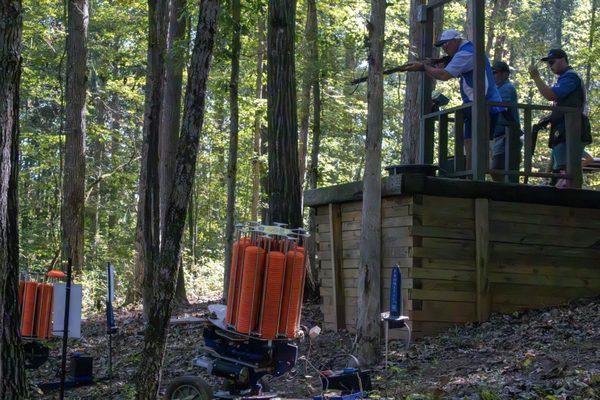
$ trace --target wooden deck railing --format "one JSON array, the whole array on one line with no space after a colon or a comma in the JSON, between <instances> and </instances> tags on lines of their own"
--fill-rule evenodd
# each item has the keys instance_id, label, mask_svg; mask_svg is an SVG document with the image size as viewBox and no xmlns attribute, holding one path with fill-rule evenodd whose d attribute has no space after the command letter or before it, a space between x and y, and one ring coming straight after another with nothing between
<instances>
[{"instance_id":1,"label":"wooden deck railing","mask_svg":"<svg viewBox=\"0 0 600 400\"><path fill-rule=\"evenodd\" d=\"M582 175L581 158L579 141L581 132L581 111L575 108L567 107L556 107L540 105L488 102L488 106L501 106L509 108L516 108L523 111L522 126L522 133L516 124L506 128L505 153L505 168L501 170L491 170L488 165L487 174L502 175L507 183L510 176L524 177L523 183L527 184L530 177L555 178L567 178L570 187L581 187L583 179ZM435 135L438 135L437 148L437 162L442 176L468 178L472 177L472 172L467 165L464 146L464 116L465 110L471 111L471 104L465 104L460 106L449 108L424 115L422 119L422 127L426 129L424 147L425 163L434 162ZM556 110L565 112L567 159L566 173L538 172L533 171L533 157L537 148L534 142L532 126L532 115L534 111L549 111ZM507 167L514 164L514 158L520 156L514 151L520 147L515 145L515 141L519 141L523 132L524 136L524 156L518 170L511 170ZM449 140L454 141L454 154L449 156ZM450 122L453 122L453 132L450 132ZM434 121L438 122L436 130Z\"/></svg>"}]
</instances>

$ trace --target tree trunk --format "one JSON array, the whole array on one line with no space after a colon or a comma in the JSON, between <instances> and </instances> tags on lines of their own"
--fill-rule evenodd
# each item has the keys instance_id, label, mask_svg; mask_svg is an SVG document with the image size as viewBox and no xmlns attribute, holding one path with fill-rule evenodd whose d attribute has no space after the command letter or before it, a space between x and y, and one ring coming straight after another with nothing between
<instances>
[{"instance_id":1,"label":"tree trunk","mask_svg":"<svg viewBox=\"0 0 600 400\"><path fill-rule=\"evenodd\" d=\"M232 250L234 235L236 187L238 145L239 114L238 99L239 73L240 67L240 52L241 48L240 37L240 0L232 0L231 4L232 22L231 72L229 85L230 91L230 126L229 149L229 155L227 171L227 194L226 217L225 248L225 254L223 292L223 299L227 298L231 265Z\"/></svg>"},{"instance_id":2,"label":"tree trunk","mask_svg":"<svg viewBox=\"0 0 600 400\"><path fill-rule=\"evenodd\" d=\"M506 34L507 33L503 32L498 37L495 44L493 62L503 61L504 58L506 53L505 45L506 41ZM510 66L513 63L509 63Z\"/></svg>"},{"instance_id":3,"label":"tree trunk","mask_svg":"<svg viewBox=\"0 0 600 400\"><path fill-rule=\"evenodd\" d=\"M499 9L495 18L493 21L497 35L495 42L494 49L494 62L503 61L505 50L504 48L506 40L506 28L508 13L508 9L510 5L510 0L497 0L499 5ZM491 51L492 45L490 41L488 41L488 48L487 52L489 56ZM490 31L492 28L490 25Z\"/></svg>"},{"instance_id":4,"label":"tree trunk","mask_svg":"<svg viewBox=\"0 0 600 400\"><path fill-rule=\"evenodd\" d=\"M305 38L304 45L307 56L301 90L300 129L299 164L300 187L304 186L308 141L308 137L310 121L310 102L311 92L315 79L315 74L317 69L315 52L317 36L317 25L316 4L314 0L307 0L307 16L305 28Z\"/></svg>"},{"instance_id":5,"label":"tree trunk","mask_svg":"<svg viewBox=\"0 0 600 400\"><path fill-rule=\"evenodd\" d=\"M434 11L433 15L434 21L433 32L434 40L440 37L442 32L443 32L445 15L444 12L444 7L437 7ZM441 47L434 47L433 51L433 55L436 59L444 55ZM433 80L433 88L435 91L436 81L437 80Z\"/></svg>"},{"instance_id":6,"label":"tree trunk","mask_svg":"<svg viewBox=\"0 0 600 400\"><path fill-rule=\"evenodd\" d=\"M294 228L302 226L301 199L301 192L298 161L298 138L296 104L295 49L294 43L295 31L295 16L296 0L269 0L268 49L267 77L268 85L268 146L269 164L268 183L270 223L277 222L285 223Z\"/></svg>"},{"instance_id":7,"label":"tree trunk","mask_svg":"<svg viewBox=\"0 0 600 400\"><path fill-rule=\"evenodd\" d=\"M161 248L157 272L153 277L154 294L149 305L142 358L137 374L137 390L136 399L157 399L166 342L166 337L171 313L179 262L181 254L181 242L194 179L200 134L202 130L207 83L217 21L218 0L201 0L200 10L195 43L188 75L188 80L184 104L183 122L177 150L176 165L173 186L169 199L166 216L166 230L161 242Z\"/></svg>"},{"instance_id":8,"label":"tree trunk","mask_svg":"<svg viewBox=\"0 0 600 400\"><path fill-rule=\"evenodd\" d=\"M464 26L465 34L467 40L472 41L473 40L472 33L473 30L472 21L473 12L472 3L473 0L467 0L466 3L466 18L464 22Z\"/></svg>"},{"instance_id":9,"label":"tree trunk","mask_svg":"<svg viewBox=\"0 0 600 400\"><path fill-rule=\"evenodd\" d=\"M187 47L183 45L186 38L187 27L184 15L187 0L171 0L170 4L167 43L167 51L165 59L165 70L164 95L162 100L161 111L159 141L159 193L160 203L159 207L160 221L160 235L163 236L165 232L164 224L168 199L172 186L180 124L182 84ZM175 300L177 304L188 304L185 287L185 281L183 271L183 262L180 267Z\"/></svg>"},{"instance_id":10,"label":"tree trunk","mask_svg":"<svg viewBox=\"0 0 600 400\"><path fill-rule=\"evenodd\" d=\"M360 253L360 259L358 287L358 300L357 337L359 358L367 365L371 365L379 360L380 328L381 264L381 157L383 118L383 61L385 16L386 4L385 0L371 0L371 16L367 26L369 34L369 50L367 134L365 150L365 169L363 183L363 196Z\"/></svg>"},{"instance_id":11,"label":"tree trunk","mask_svg":"<svg viewBox=\"0 0 600 400\"><path fill-rule=\"evenodd\" d=\"M554 19L553 23L554 35L553 41L552 48L561 48L562 46L563 31L564 11L564 0L555 0L553 9L552 14Z\"/></svg>"},{"instance_id":12,"label":"tree trunk","mask_svg":"<svg viewBox=\"0 0 600 400\"><path fill-rule=\"evenodd\" d=\"M490 54L492 48L495 35L495 29L499 22L500 22L499 18L500 8L502 5L502 0L493 0L493 4L494 3L487 27L487 31L486 48L485 47L486 54Z\"/></svg>"},{"instance_id":13,"label":"tree trunk","mask_svg":"<svg viewBox=\"0 0 600 400\"><path fill-rule=\"evenodd\" d=\"M19 103L19 94L21 70L22 11L21 0L1 0L0 5L0 13L2 20L0 27L0 87L0 311L1 315L0 364L0 399L28 399L29 395L26 379L20 333L20 309L18 301L19 271L18 197Z\"/></svg>"},{"instance_id":14,"label":"tree trunk","mask_svg":"<svg viewBox=\"0 0 600 400\"><path fill-rule=\"evenodd\" d=\"M153 294L152 283L159 250L159 218L160 214L158 165L159 159L159 142L161 103L164 92L164 62L166 50L166 41L168 6L168 0L148 0L148 42L143 133L142 158L138 191L139 198L137 211L135 276L137 279L136 283L142 295L145 316Z\"/></svg>"},{"instance_id":15,"label":"tree trunk","mask_svg":"<svg viewBox=\"0 0 600 400\"><path fill-rule=\"evenodd\" d=\"M588 60L586 66L585 84L586 88L586 92L589 93L590 89L591 79L592 58L592 54L594 43L596 27L596 13L598 5L598 0L592 0L592 5L590 27L589 31L588 46Z\"/></svg>"},{"instance_id":16,"label":"tree trunk","mask_svg":"<svg viewBox=\"0 0 600 400\"><path fill-rule=\"evenodd\" d=\"M87 70L87 36L89 16L88 9L88 0L68 0L68 25L67 44L66 86L65 97L66 102L65 147L65 158L63 182L63 193L61 217L61 238L63 259L72 259L75 271L82 270L84 260L83 253L85 177L85 113Z\"/></svg>"},{"instance_id":17,"label":"tree trunk","mask_svg":"<svg viewBox=\"0 0 600 400\"><path fill-rule=\"evenodd\" d=\"M261 108L258 108L255 113L254 132L254 152L252 161L253 173L251 216L251 221L258 221L258 212L260 201L261 160L262 149L261 148L261 138L263 129L262 122L263 113ZM257 30L257 69L256 88L255 97L259 100L263 100L263 86L264 52L265 40L264 33L265 27L264 16L261 9L259 10L257 20L258 29Z\"/></svg>"},{"instance_id":18,"label":"tree trunk","mask_svg":"<svg viewBox=\"0 0 600 400\"><path fill-rule=\"evenodd\" d=\"M418 163L419 159L420 106L420 83L423 78L422 73L406 73L406 84L404 108L402 147L402 153L401 160L402 164L413 164ZM421 25L418 21L418 11L420 6L424 4L424 0L410 0L409 52L409 61L417 60L422 43L422 38Z\"/></svg>"},{"instance_id":19,"label":"tree trunk","mask_svg":"<svg viewBox=\"0 0 600 400\"><path fill-rule=\"evenodd\" d=\"M309 64L312 69L310 79L311 86L313 93L313 125L310 164L307 170L307 185L309 189L314 189L317 187L318 175L318 159L320 148L321 131L320 122L321 103L320 94L320 75L318 45L318 20L317 15L316 0L307 0L308 9L307 18L307 40L309 44ZM309 211L308 229L311 236L308 240L309 264L309 279L307 280L306 295L311 298L318 298L318 270L316 260L316 232L315 211L313 207ZM303 157L301 167L305 161ZM310 26L310 35L308 31Z\"/></svg>"}]
</instances>

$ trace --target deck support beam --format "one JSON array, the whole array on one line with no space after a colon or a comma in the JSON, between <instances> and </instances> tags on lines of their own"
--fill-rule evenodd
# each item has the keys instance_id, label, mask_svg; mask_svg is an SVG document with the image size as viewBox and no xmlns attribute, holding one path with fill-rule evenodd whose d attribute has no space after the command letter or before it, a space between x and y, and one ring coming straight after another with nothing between
<instances>
[{"instance_id":1,"label":"deck support beam","mask_svg":"<svg viewBox=\"0 0 600 400\"><path fill-rule=\"evenodd\" d=\"M476 272L476 305L477 321L482 322L487 321L490 315L491 301L491 294L488 274L489 252L489 238L490 234L489 217L489 199L477 198L475 201L475 222Z\"/></svg>"},{"instance_id":2,"label":"deck support beam","mask_svg":"<svg viewBox=\"0 0 600 400\"><path fill-rule=\"evenodd\" d=\"M420 83L420 107L421 109L419 151L420 159L421 164L433 164L434 156L434 122L432 118L425 119L424 116L432 112L432 99L433 83L431 78L422 72ZM434 30L433 23L433 15L434 9L427 7L421 7L419 18L422 24L422 40L420 52L420 59L432 58L433 54L433 34Z\"/></svg>"},{"instance_id":3,"label":"deck support beam","mask_svg":"<svg viewBox=\"0 0 600 400\"><path fill-rule=\"evenodd\" d=\"M332 282L333 294L332 298L333 304L333 309L335 313L335 324L336 330L346 329L345 306L345 299L343 273L342 221L341 214L341 206L339 203L335 204L329 203L329 214L331 253L332 275Z\"/></svg>"},{"instance_id":4,"label":"deck support beam","mask_svg":"<svg viewBox=\"0 0 600 400\"><path fill-rule=\"evenodd\" d=\"M474 50L474 66L473 77L474 85L473 89L472 122L472 161L471 168L474 181L485 181L486 173L488 169L489 131L488 126L488 107L486 103L486 83L485 46L485 0L470 0L472 3L472 34Z\"/></svg>"}]
</instances>

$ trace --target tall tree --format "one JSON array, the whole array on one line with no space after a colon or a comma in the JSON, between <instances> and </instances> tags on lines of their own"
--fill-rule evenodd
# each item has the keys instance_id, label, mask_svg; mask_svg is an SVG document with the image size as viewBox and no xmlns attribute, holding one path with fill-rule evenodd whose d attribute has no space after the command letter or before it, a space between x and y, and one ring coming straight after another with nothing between
<instances>
[{"instance_id":1,"label":"tall tree","mask_svg":"<svg viewBox=\"0 0 600 400\"><path fill-rule=\"evenodd\" d=\"M158 171L159 157L159 142L161 103L164 92L164 74L169 4L169 0L148 0L148 43L146 77L143 132L142 157L138 190L138 198L136 237L136 272L134 276L138 277L137 285L142 294L144 313L147 314L147 308L153 296L154 289L152 285L159 252L160 228L159 220L160 216L159 181Z\"/></svg>"},{"instance_id":2,"label":"tall tree","mask_svg":"<svg viewBox=\"0 0 600 400\"><path fill-rule=\"evenodd\" d=\"M229 147L229 154L227 170L227 195L225 245L225 254L224 283L223 298L226 298L228 292L231 263L234 230L236 190L236 184L238 149L239 110L238 101L239 73L240 65L240 51L241 47L240 34L240 13L241 9L240 0L231 0L232 29L231 56L231 71L229 84L230 94L230 124Z\"/></svg>"},{"instance_id":3,"label":"tall tree","mask_svg":"<svg viewBox=\"0 0 600 400\"><path fill-rule=\"evenodd\" d=\"M258 221L258 213L260 198L261 162L262 147L261 142L261 138L263 134L263 114L260 106L256 108L254 119L254 142L252 164L253 174L252 181L251 221ZM265 19L262 8L260 6L257 15L257 61L255 97L259 103L264 97L263 78L265 43Z\"/></svg>"},{"instance_id":4,"label":"tall tree","mask_svg":"<svg viewBox=\"0 0 600 400\"><path fill-rule=\"evenodd\" d=\"M358 307L357 330L358 353L363 362L369 365L375 363L378 359L380 336L381 254L381 154L383 122L383 59L386 0L371 0L371 15L367 25L369 40L367 106L367 134L365 146L365 168L363 182L363 196L358 289Z\"/></svg>"},{"instance_id":5,"label":"tall tree","mask_svg":"<svg viewBox=\"0 0 600 400\"><path fill-rule=\"evenodd\" d=\"M467 0L466 3L466 18L464 21L464 29L466 38L471 41L473 40L472 34L473 30L472 22L473 16L473 11L472 2L475 0Z\"/></svg>"},{"instance_id":6,"label":"tall tree","mask_svg":"<svg viewBox=\"0 0 600 400\"><path fill-rule=\"evenodd\" d=\"M493 58L494 62L503 61L505 53L506 30L508 11L510 4L510 0L497 0L498 8L493 18L492 18L488 32L488 40L486 48L486 52L490 57L492 46L494 49L494 56ZM495 40L495 43L491 43Z\"/></svg>"},{"instance_id":7,"label":"tall tree","mask_svg":"<svg viewBox=\"0 0 600 400\"><path fill-rule=\"evenodd\" d=\"M187 0L170 0L167 41L166 45L164 93L162 99L159 135L159 193L160 203L159 207L160 221L160 235L164 235L166 230L165 225L166 207L172 186L180 124L182 86L183 74L188 46L186 38L187 27L185 11ZM187 304L183 267L183 263L181 263L177 281L176 302L180 304Z\"/></svg>"},{"instance_id":8,"label":"tall tree","mask_svg":"<svg viewBox=\"0 0 600 400\"><path fill-rule=\"evenodd\" d=\"M308 46L308 65L310 68L310 76L309 80L312 91L313 117L312 141L311 146L310 160L307 172L307 185L308 189L314 189L317 187L318 175L318 158L320 149L321 131L321 114L320 79L320 71L318 49L318 22L316 0L307 0L307 31L306 35ZM308 294L312 296L317 296L318 269L316 263L316 247L315 243L316 235L315 210L312 207L309 211L309 217L308 224L310 235L308 242L309 259L310 267L311 287L306 288L313 292ZM300 159L302 169L305 162L305 157ZM301 179L305 173L301 173Z\"/></svg>"},{"instance_id":9,"label":"tall tree","mask_svg":"<svg viewBox=\"0 0 600 400\"><path fill-rule=\"evenodd\" d=\"M316 55L315 51L317 36L317 25L316 5L314 0L307 1L307 15L305 27L305 36L303 45L307 54L302 82L301 93L300 110L299 114L300 118L300 125L299 166L301 186L302 186L305 178L306 160L308 148L308 137L310 121L310 108L311 90L314 84L316 71L318 67L316 64Z\"/></svg>"},{"instance_id":10,"label":"tall tree","mask_svg":"<svg viewBox=\"0 0 600 400\"><path fill-rule=\"evenodd\" d=\"M420 118L419 112L420 96L419 86L420 82L423 77L421 73L406 73L406 86L404 102L403 125L402 148L402 153L401 160L403 164L413 164L418 162L419 158L419 140ZM418 14L420 6L424 4L424 0L410 0L410 7L409 44L408 57L409 61L414 61L418 59L422 42L422 38L421 25L418 21Z\"/></svg>"},{"instance_id":11,"label":"tall tree","mask_svg":"<svg viewBox=\"0 0 600 400\"><path fill-rule=\"evenodd\" d=\"M0 5L0 13L2 20L0 27L0 312L1 317L0 334L0 399L25 399L29 397L25 378L24 361L20 335L20 309L18 301L19 261L18 207L17 193L19 137L19 96L21 69L22 5L20 0L1 0Z\"/></svg>"},{"instance_id":12,"label":"tall tree","mask_svg":"<svg viewBox=\"0 0 600 400\"><path fill-rule=\"evenodd\" d=\"M598 5L598 0L592 0L591 8L592 6L590 24L588 40L588 60L586 64L586 73L585 78L586 92L589 93L590 89L591 80L591 76L592 60L593 60L592 53L594 45L596 32L596 16Z\"/></svg>"},{"instance_id":13,"label":"tall tree","mask_svg":"<svg viewBox=\"0 0 600 400\"><path fill-rule=\"evenodd\" d=\"M419 106L421 99L419 87L424 74L416 73L408 73L406 76L406 87L404 101L403 124L402 149L401 160L403 164L413 164L419 162L419 155L420 119ZM409 61L414 61L418 59L422 42L422 24L418 22L418 14L420 6L424 4L424 0L411 0L410 4L409 47L408 55ZM444 7L438 7L434 12L434 37L438 37L441 33L444 21ZM433 49L437 53L433 56L439 56L439 49Z\"/></svg>"},{"instance_id":14,"label":"tall tree","mask_svg":"<svg viewBox=\"0 0 600 400\"><path fill-rule=\"evenodd\" d=\"M68 0L68 28L66 44L67 51L65 105L66 122L65 127L65 148L62 207L61 214L61 231L62 253L64 259L71 258L76 270L81 269L84 261L83 253L84 227L85 165L85 113L87 70L87 37L89 16L88 9L88 0Z\"/></svg>"},{"instance_id":15,"label":"tall tree","mask_svg":"<svg viewBox=\"0 0 600 400\"><path fill-rule=\"evenodd\" d=\"M269 218L270 222L281 222L286 223L291 227L302 227L301 198L301 191L298 161L298 139L296 103L295 54L295 22L296 0L269 0L268 32L267 36L268 44L267 80L268 84L268 170Z\"/></svg>"},{"instance_id":16,"label":"tall tree","mask_svg":"<svg viewBox=\"0 0 600 400\"><path fill-rule=\"evenodd\" d=\"M146 326L142 356L137 375L137 389L136 400L157 399L166 342L167 331L171 314L179 261L181 256L181 242L194 179L200 135L203 127L206 88L215 35L219 4L218 0L201 0L199 17L190 67L184 103L184 112L181 133L178 144L173 187L169 198L166 217L166 233L161 239L161 247L157 270L153 277L154 294L148 307L148 322Z\"/></svg>"}]
</instances>

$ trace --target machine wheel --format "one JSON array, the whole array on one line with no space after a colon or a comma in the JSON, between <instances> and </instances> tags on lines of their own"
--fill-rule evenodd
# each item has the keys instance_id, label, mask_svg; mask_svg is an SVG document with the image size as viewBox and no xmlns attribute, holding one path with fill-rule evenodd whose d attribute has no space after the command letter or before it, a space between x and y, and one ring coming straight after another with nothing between
<instances>
[{"instance_id":1,"label":"machine wheel","mask_svg":"<svg viewBox=\"0 0 600 400\"><path fill-rule=\"evenodd\" d=\"M210 386L201 378L193 376L183 376L185 377L180 377L172 381L168 386L165 397L166 400L213 400L213 395Z\"/></svg>"}]
</instances>

